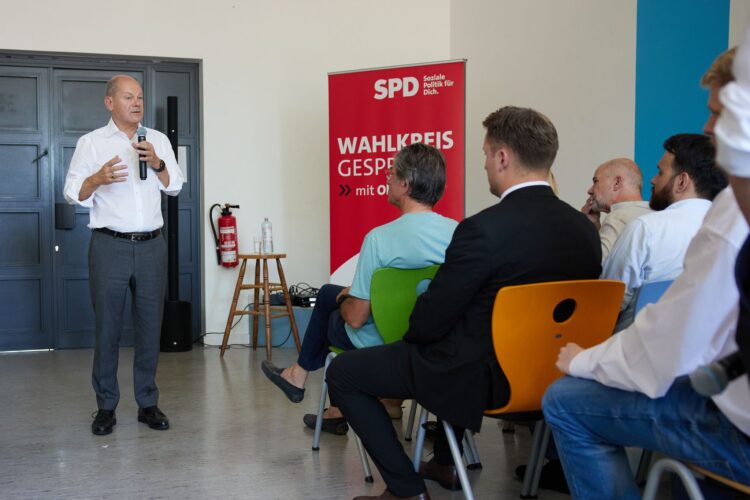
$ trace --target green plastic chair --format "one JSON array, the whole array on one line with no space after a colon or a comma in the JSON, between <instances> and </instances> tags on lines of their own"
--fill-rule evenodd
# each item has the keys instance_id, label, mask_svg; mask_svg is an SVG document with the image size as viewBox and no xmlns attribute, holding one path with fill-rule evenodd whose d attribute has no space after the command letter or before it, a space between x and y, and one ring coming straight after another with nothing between
<instances>
[{"instance_id":1,"label":"green plastic chair","mask_svg":"<svg viewBox=\"0 0 750 500\"><path fill-rule=\"evenodd\" d=\"M376 270L372 277L370 293L371 311L374 322L386 345L401 340L408 328L409 317L419 295L436 273L439 267L437 264L428 267L419 269L407 269L383 268ZM330 345L330 352L325 361L324 375L312 447L315 451L319 450L319 446L323 420L322 416L327 395L327 384L325 380L325 372L333 358L344 350ZM368 461L358 437L357 443L365 475L365 482L373 482ZM413 422L413 411L409 422Z\"/></svg>"},{"instance_id":2,"label":"green plastic chair","mask_svg":"<svg viewBox=\"0 0 750 500\"><path fill-rule=\"evenodd\" d=\"M422 292L420 284L427 282L434 277L439 267L437 264L429 267L411 270L391 268L382 268L375 271L371 283L371 309L374 322L385 344L389 344L401 340L409 325L409 318L416 302L418 295Z\"/></svg>"}]
</instances>

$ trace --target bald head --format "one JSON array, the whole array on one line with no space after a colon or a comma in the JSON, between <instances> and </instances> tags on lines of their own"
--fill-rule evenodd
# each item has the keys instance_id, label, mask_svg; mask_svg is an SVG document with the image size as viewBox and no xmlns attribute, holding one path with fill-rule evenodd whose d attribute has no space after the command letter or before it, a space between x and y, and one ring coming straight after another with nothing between
<instances>
[{"instance_id":1,"label":"bald head","mask_svg":"<svg viewBox=\"0 0 750 500\"><path fill-rule=\"evenodd\" d=\"M594 173L592 186L587 190L592 203L592 210L596 212L609 212L613 204L628 201L641 201L642 174L636 163L627 158L617 158L605 162L598 167Z\"/></svg>"},{"instance_id":2,"label":"bald head","mask_svg":"<svg viewBox=\"0 0 750 500\"><path fill-rule=\"evenodd\" d=\"M127 83L130 84L134 83L140 86L137 80L127 75L114 75L106 84L105 91L105 96L112 97L115 95L120 85Z\"/></svg>"}]
</instances>

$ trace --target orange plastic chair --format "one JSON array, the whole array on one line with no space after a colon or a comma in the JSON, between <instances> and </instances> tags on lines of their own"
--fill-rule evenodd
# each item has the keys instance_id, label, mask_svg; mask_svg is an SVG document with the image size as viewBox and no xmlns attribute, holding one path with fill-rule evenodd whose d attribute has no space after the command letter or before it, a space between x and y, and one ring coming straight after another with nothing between
<instances>
[{"instance_id":1,"label":"orange plastic chair","mask_svg":"<svg viewBox=\"0 0 750 500\"><path fill-rule=\"evenodd\" d=\"M509 382L510 399L505 406L486 411L485 415L495 417L523 414L530 419L538 420L534 433L534 442L521 494L524 499L536 495L543 456L549 439L549 430L542 419L541 408L542 397L548 386L563 375L555 366L561 348L571 341L585 348L601 343L612 334L624 292L624 284L618 281L606 280L578 280L503 287L496 296L492 318L493 347L498 361ZM458 447L450 424L443 421L466 498L473 498ZM414 459L416 467L421 456L420 436L418 436L418 449ZM476 455L475 450L469 450L469 455ZM427 417L424 411L420 424Z\"/></svg>"}]
</instances>

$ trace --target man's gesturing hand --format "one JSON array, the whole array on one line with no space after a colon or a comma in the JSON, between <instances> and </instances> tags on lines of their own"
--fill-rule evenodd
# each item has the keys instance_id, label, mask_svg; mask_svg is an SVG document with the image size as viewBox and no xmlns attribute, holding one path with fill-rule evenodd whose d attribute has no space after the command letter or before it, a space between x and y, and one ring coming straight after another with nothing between
<instances>
[{"instance_id":1,"label":"man's gesturing hand","mask_svg":"<svg viewBox=\"0 0 750 500\"><path fill-rule=\"evenodd\" d=\"M120 164L121 160L119 156L115 156L103 165L97 173L92 176L93 180L96 185L107 185L120 182L126 182L128 174L127 169L127 165Z\"/></svg>"}]
</instances>

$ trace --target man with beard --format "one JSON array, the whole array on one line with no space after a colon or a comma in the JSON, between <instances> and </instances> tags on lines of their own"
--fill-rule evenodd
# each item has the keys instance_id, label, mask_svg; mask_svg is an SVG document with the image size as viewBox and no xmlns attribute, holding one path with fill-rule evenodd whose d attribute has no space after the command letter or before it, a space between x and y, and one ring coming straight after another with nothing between
<instances>
[{"instance_id":1,"label":"man with beard","mask_svg":"<svg viewBox=\"0 0 750 500\"><path fill-rule=\"evenodd\" d=\"M688 245L698 230L714 198L727 184L726 176L715 166L715 148L708 136L696 134L678 134L667 139L664 144L665 151L657 166L658 172L651 180L652 194L649 205L656 212L639 217L628 224L603 264L602 278L625 281L626 289L615 331L619 331L633 323L636 292L644 283L673 280L682 272L684 258Z\"/></svg>"}]
</instances>

